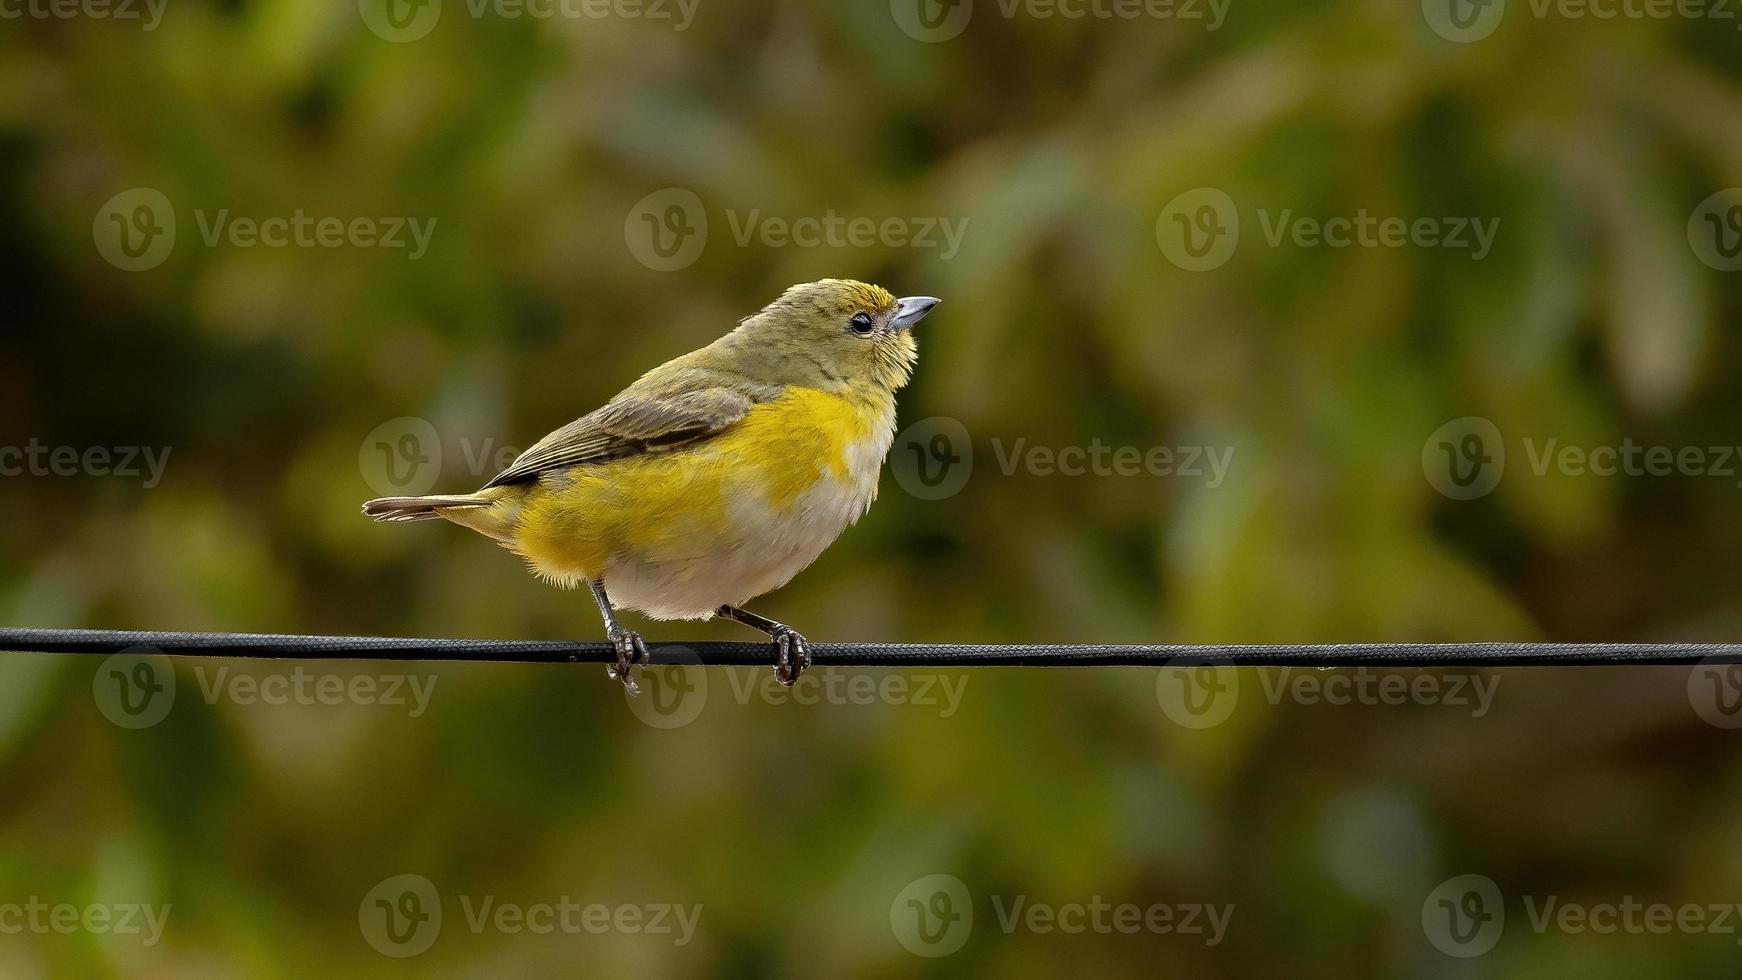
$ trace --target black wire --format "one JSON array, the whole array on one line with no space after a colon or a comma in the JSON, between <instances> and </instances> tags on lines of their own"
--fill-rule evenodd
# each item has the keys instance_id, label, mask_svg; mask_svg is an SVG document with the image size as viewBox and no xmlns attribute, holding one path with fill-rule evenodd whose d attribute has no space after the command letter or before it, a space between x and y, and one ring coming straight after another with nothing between
<instances>
[{"instance_id":1,"label":"black wire","mask_svg":"<svg viewBox=\"0 0 1742 980\"><path fill-rule=\"evenodd\" d=\"M1118 645L1108 644L979 644L811 643L809 647L816 665L901 667L944 666L1165 666L1174 665L1342 667L1359 666L1422 667L1487 666L1663 665L1742 662L1742 643L1530 643L1478 642L1474 643L1203 644ZM0 651L87 654L154 652L178 656L406 661L410 660L546 663L611 663L616 659L611 645L602 642L366 637L61 629L0 628ZM769 643L705 642L649 644L653 664L768 665L774 660Z\"/></svg>"}]
</instances>

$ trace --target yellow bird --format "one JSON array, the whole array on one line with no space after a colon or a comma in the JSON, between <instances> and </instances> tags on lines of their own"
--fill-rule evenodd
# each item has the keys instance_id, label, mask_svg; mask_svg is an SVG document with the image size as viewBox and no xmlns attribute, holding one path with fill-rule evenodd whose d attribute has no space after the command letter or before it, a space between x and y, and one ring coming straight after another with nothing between
<instances>
[{"instance_id":1,"label":"yellow bird","mask_svg":"<svg viewBox=\"0 0 1742 980\"><path fill-rule=\"evenodd\" d=\"M742 609L745 602L786 584L864 513L877 495L879 472L895 433L895 392L908 382L918 351L911 330L940 300L925 296L898 298L877 285L833 279L794 286L717 341L651 370L597 410L545 436L475 494L384 498L365 502L362 513L385 523L443 518L489 536L526 560L537 575L562 587L590 585L618 659L608 672L636 694L630 665L648 663L642 636L620 625L615 609L636 609L656 619L728 618L760 630L773 640L776 677L789 686L811 662L805 638L793 628Z\"/></svg>"}]
</instances>

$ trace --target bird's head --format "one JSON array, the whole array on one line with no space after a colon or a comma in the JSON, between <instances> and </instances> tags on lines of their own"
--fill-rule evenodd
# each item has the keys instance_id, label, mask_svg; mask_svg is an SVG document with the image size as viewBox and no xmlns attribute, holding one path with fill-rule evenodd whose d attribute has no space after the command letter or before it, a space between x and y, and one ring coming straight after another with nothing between
<instances>
[{"instance_id":1,"label":"bird's head","mask_svg":"<svg viewBox=\"0 0 1742 980\"><path fill-rule=\"evenodd\" d=\"M732 336L740 350L754 363L753 374L770 381L829 389L879 389L890 392L906 384L918 353L911 328L940 301L928 296L897 298L881 287L853 280L827 279L789 287L781 296L758 313L743 320Z\"/></svg>"}]
</instances>

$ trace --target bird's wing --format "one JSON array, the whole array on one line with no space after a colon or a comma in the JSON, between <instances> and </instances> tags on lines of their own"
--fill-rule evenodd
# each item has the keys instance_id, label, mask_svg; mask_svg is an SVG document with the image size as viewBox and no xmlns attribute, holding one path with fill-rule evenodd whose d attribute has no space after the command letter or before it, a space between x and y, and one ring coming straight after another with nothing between
<instances>
[{"instance_id":1,"label":"bird's wing","mask_svg":"<svg viewBox=\"0 0 1742 980\"><path fill-rule=\"evenodd\" d=\"M713 436L743 418L757 401L748 394L727 387L705 387L669 395L637 392L633 387L605 406L545 436L487 484L486 488L530 480L547 471L580 464L601 462L652 452L664 451Z\"/></svg>"}]
</instances>

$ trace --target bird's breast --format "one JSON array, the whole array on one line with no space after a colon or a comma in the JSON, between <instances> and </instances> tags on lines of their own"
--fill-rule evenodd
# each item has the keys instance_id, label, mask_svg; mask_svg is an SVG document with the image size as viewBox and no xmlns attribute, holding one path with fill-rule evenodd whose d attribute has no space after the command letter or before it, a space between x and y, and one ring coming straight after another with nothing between
<instances>
[{"instance_id":1,"label":"bird's breast","mask_svg":"<svg viewBox=\"0 0 1742 980\"><path fill-rule=\"evenodd\" d=\"M865 496L865 506L875 496L878 474L894 436L894 400L845 395L806 388L792 388L778 398L754 408L743 422L719 438L723 452L742 454L755 485L750 488L778 509L815 493L842 493L851 497Z\"/></svg>"},{"instance_id":2,"label":"bird's breast","mask_svg":"<svg viewBox=\"0 0 1742 980\"><path fill-rule=\"evenodd\" d=\"M609 592L623 605L663 618L702 617L723 603L739 604L784 584L815 559L849 525L862 516L876 496L881 466L894 438L894 400L791 387L779 397L758 405L725 432L687 448L574 469L567 486L532 507L537 516L519 549L548 575L563 567L573 572L551 577L604 577Z\"/></svg>"}]
</instances>

